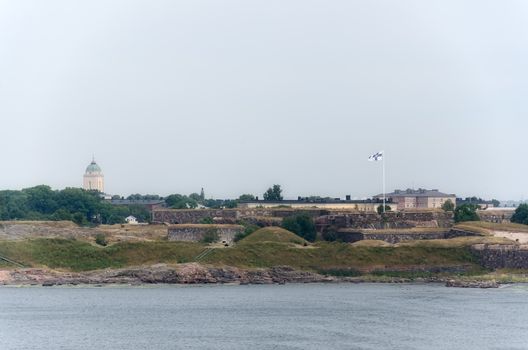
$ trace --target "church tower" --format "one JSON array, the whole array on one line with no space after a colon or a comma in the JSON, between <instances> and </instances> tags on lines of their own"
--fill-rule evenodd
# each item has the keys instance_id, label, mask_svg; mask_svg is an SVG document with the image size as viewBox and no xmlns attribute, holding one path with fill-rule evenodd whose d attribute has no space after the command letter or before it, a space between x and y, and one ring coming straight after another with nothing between
<instances>
[{"instance_id":1,"label":"church tower","mask_svg":"<svg viewBox=\"0 0 528 350\"><path fill-rule=\"evenodd\" d=\"M83 188L86 190L96 190L104 194L104 176L101 169L97 163L96 163L94 157L91 163L87 167L83 179Z\"/></svg>"}]
</instances>

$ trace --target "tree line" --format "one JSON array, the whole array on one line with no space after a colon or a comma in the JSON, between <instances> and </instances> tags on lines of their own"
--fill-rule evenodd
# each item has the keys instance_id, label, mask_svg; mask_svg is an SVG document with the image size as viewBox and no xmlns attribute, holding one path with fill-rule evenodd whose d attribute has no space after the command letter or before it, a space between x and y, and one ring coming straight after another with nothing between
<instances>
[{"instance_id":1,"label":"tree line","mask_svg":"<svg viewBox=\"0 0 528 350\"><path fill-rule=\"evenodd\" d=\"M62 190L52 190L49 186L40 185L22 190L8 190L0 191L0 220L51 220L56 221L69 220L81 225L113 224L125 222L125 218L130 215L135 216L139 221L146 222L150 221L150 213L145 207L137 205L123 206L115 206L104 200L99 192L86 190L78 188L66 188Z\"/></svg>"},{"instance_id":2,"label":"tree line","mask_svg":"<svg viewBox=\"0 0 528 350\"><path fill-rule=\"evenodd\" d=\"M20 190L0 190L0 220L50 220L54 221L69 220L81 225L116 224L125 222L125 218L131 215L137 218L141 222L149 222L151 217L147 207L140 205L113 205L102 197L102 194L96 191L90 191L79 188L67 188L60 190L54 190L45 184ZM236 208L239 201L250 201L257 198L250 194L241 194L237 200L206 199L203 190L199 193L192 193L188 195L174 194L163 197L153 194L131 194L126 199L130 200L157 200L164 201L167 207L177 209L194 209L200 206L211 208ZM275 185L267 191L272 194L264 196L282 200L281 194L282 190L279 185ZM123 196L115 195L111 199L125 199Z\"/></svg>"}]
</instances>

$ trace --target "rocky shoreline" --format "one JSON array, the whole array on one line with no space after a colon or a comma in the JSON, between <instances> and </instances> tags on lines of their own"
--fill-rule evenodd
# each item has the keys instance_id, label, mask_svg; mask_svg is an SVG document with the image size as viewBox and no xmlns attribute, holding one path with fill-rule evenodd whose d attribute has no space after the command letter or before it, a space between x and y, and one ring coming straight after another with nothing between
<instances>
[{"instance_id":1,"label":"rocky shoreline","mask_svg":"<svg viewBox=\"0 0 528 350\"><path fill-rule=\"evenodd\" d=\"M0 270L0 285L8 285L29 286L33 285L44 286L79 285L131 285L154 284L238 284L242 285L253 284L317 283L337 283L341 282L356 283L376 282L381 283L444 283L447 287L470 288L497 288L501 285L494 281L470 281L438 278L434 277L413 279L393 277L389 278L377 279L358 277L343 277L329 276L307 271L299 271L287 266L280 266L262 269L242 269L234 267L213 267L201 265L197 263L173 265L159 264L146 267L101 270L77 273L38 268L24 268L8 270Z\"/></svg>"},{"instance_id":2,"label":"rocky shoreline","mask_svg":"<svg viewBox=\"0 0 528 350\"><path fill-rule=\"evenodd\" d=\"M102 270L76 273L34 268L8 270L0 271L0 285L40 285L44 286L63 285L75 285L84 284L88 285L125 284L131 285L146 284L268 284L336 282L335 278L305 271L297 271L292 268L279 266L267 269L242 269L231 267L208 267L195 263L172 266L160 264L144 267Z\"/></svg>"}]
</instances>

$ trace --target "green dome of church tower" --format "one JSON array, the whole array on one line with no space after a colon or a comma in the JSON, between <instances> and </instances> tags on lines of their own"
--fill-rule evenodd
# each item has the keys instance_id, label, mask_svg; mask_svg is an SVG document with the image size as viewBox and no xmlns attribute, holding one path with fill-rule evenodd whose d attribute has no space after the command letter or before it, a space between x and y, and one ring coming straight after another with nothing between
<instances>
[{"instance_id":1,"label":"green dome of church tower","mask_svg":"<svg viewBox=\"0 0 528 350\"><path fill-rule=\"evenodd\" d=\"M93 158L92 161L87 167L84 175L83 182L83 188L86 190L95 190L104 193L104 176L100 167Z\"/></svg>"}]
</instances>

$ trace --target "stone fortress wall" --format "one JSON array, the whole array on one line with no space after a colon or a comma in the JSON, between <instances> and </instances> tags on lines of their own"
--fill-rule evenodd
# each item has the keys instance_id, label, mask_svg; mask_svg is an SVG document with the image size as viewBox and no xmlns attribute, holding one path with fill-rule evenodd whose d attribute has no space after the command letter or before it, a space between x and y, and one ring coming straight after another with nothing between
<instances>
[{"instance_id":1,"label":"stone fortress wall","mask_svg":"<svg viewBox=\"0 0 528 350\"><path fill-rule=\"evenodd\" d=\"M478 257L480 264L486 268L494 270L497 269L528 269L528 245L519 245L511 244L513 245L485 244L476 244L471 247L472 252Z\"/></svg>"},{"instance_id":2,"label":"stone fortress wall","mask_svg":"<svg viewBox=\"0 0 528 350\"><path fill-rule=\"evenodd\" d=\"M386 230L367 230L345 229L339 230L336 234L341 241L351 243L363 240L378 240L387 242L393 244L404 241L419 240L425 240L444 239L467 236L474 236L478 234L468 231L447 229L431 229L429 230L425 229L419 232L404 229L391 232Z\"/></svg>"},{"instance_id":3,"label":"stone fortress wall","mask_svg":"<svg viewBox=\"0 0 528 350\"><path fill-rule=\"evenodd\" d=\"M152 216L153 222L172 224L195 224L202 223L204 219L211 219L216 224L236 224L242 221L251 222L265 226L278 224L283 218L301 213L306 214L314 218L318 231L322 232L325 228L332 226L339 228L378 229L424 227L451 227L453 223L453 214L449 212L437 211L393 212L388 212L382 215L375 213L363 213L354 211L340 210L308 209L266 208L255 208L253 209L207 209L191 210L157 209L153 211Z\"/></svg>"},{"instance_id":4,"label":"stone fortress wall","mask_svg":"<svg viewBox=\"0 0 528 350\"><path fill-rule=\"evenodd\" d=\"M168 241L188 241L197 242L203 240L207 233L213 231L218 234L219 242L232 243L236 234L244 232L244 227L240 225L229 225L191 224L182 224L178 225L172 225L168 227Z\"/></svg>"}]
</instances>

